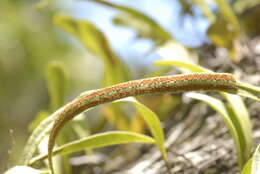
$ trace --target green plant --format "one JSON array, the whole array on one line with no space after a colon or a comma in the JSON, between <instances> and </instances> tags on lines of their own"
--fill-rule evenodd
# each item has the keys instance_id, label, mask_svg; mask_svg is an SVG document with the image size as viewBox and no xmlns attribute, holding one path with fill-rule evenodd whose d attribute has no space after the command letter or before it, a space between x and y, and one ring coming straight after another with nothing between
<instances>
[{"instance_id":1,"label":"green plant","mask_svg":"<svg viewBox=\"0 0 260 174\"><path fill-rule=\"evenodd\" d=\"M249 158L252 147L251 125L247 109L243 101L240 96L244 96L259 101L260 92L260 88L255 86L243 83L234 78L231 74L222 74L215 73L192 62L183 60L192 58L191 51L175 40L170 34L151 18L134 9L105 1L97 0L90 0L96 3L117 9L121 13L113 18L114 24L123 27L127 27L137 31L138 38L144 38L152 40L155 43L154 50L158 50L158 47L165 48L165 43L170 43L174 45L174 49L166 47L167 51L176 50L175 55L180 59L168 61L161 61L154 63L157 65L173 65L179 68L182 73L191 72L196 74L186 74L178 76L160 77L172 68L162 69L154 73L157 77L142 80L130 81L132 79L127 67L110 45L105 35L92 23L88 21L75 19L64 15L56 15L53 20L56 25L80 41L93 56L100 58L104 66L103 84L102 86L106 88L84 92L71 102L65 105L67 77L65 71L65 66L59 61L49 62L47 69L47 78L48 90L50 98L50 109L39 112L35 119L31 124L29 129L33 131L28 141L20 160L20 164L34 167L35 164L42 161L48 157L51 171L53 174L52 159L52 155L62 155L66 161L69 158L65 156L78 151L84 151L87 155L93 149L113 145L138 142L157 145L167 166L167 157L165 145L164 146L165 139L162 127L159 120L160 114L156 114L144 104L132 97L124 98L124 97L148 94L175 92L184 92L201 90L218 92L224 97L225 101L216 98L205 94L195 93L187 93L186 96L205 102L221 115L235 143L237 151L239 166L241 170ZM186 1L181 1L187 8L188 12L191 5L195 5L199 6L212 25L208 31L208 35L217 46L222 46L227 48L233 60L237 60L235 54L233 42L241 36L241 29L237 18L229 5L226 1L216 0L221 16L215 15L204 1L196 0L189 3ZM103 108L103 113L108 122L121 131L112 131L105 133L98 133L90 135L88 127L82 124L84 120L82 112L87 111L93 107L106 102L112 102L112 104ZM121 105L126 102L134 106L137 112L132 120L127 118ZM144 135L144 131L141 127L140 133L134 133L133 130L134 119L140 124L145 123L149 129L152 137ZM49 136L49 154L41 153L34 157L37 148L40 152L39 144L43 141L46 136ZM59 147L53 150L55 140L60 130L65 124L69 125L68 129L63 133L58 142ZM67 143L71 140L65 135L75 133L78 140ZM228 25L232 25L230 37L222 37L229 30ZM70 120L77 115L78 120L73 120L72 124L66 124ZM223 28L219 28L222 24L226 24ZM170 53L162 57L170 57ZM41 173L45 173L40 170L34 172ZM48 0L44 3L48 4Z\"/></svg>"}]
</instances>

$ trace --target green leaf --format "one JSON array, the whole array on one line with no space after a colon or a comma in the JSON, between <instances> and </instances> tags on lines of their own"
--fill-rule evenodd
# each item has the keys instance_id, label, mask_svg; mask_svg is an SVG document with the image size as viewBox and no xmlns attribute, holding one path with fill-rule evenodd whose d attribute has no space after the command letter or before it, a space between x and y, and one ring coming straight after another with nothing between
<instances>
[{"instance_id":1,"label":"green leaf","mask_svg":"<svg viewBox=\"0 0 260 174\"><path fill-rule=\"evenodd\" d=\"M215 22L211 24L207 31L207 34L210 39L214 44L215 45L219 47L223 47L227 49L229 56L233 59L231 60L235 61L239 60L240 56L238 48L235 43L240 41L239 40L240 33L233 29L227 21L221 16L215 21Z\"/></svg>"},{"instance_id":2,"label":"green leaf","mask_svg":"<svg viewBox=\"0 0 260 174\"><path fill-rule=\"evenodd\" d=\"M229 116L233 123L235 127L238 134L241 151L240 167L242 167L246 162L249 159L252 147L252 128L249 115L246 107L242 99L237 95L229 94L225 93L221 93L226 99L228 102L230 106L229 111Z\"/></svg>"},{"instance_id":3,"label":"green leaf","mask_svg":"<svg viewBox=\"0 0 260 174\"><path fill-rule=\"evenodd\" d=\"M216 4L217 4L220 11L224 19L231 24L235 31L238 33L240 32L240 28L238 20L235 14L232 9L227 0L215 0Z\"/></svg>"},{"instance_id":4,"label":"green leaf","mask_svg":"<svg viewBox=\"0 0 260 174\"><path fill-rule=\"evenodd\" d=\"M171 60L158 60L160 61L156 61L155 60L154 65L159 66L176 66L180 68L183 68L188 69L192 72L209 72L208 70L202 67L197 65L190 62L179 61Z\"/></svg>"},{"instance_id":5,"label":"green leaf","mask_svg":"<svg viewBox=\"0 0 260 174\"><path fill-rule=\"evenodd\" d=\"M224 103L217 99L213 97L203 94L191 92L185 95L194 99L202 101L209 105L212 108L221 115L225 123L228 128L231 135L235 143L237 151L239 163L239 165L241 165L243 160L242 157L243 156L242 152L243 148L241 143L240 142L240 138L237 130L233 123L234 122L230 119L230 115L228 109Z\"/></svg>"},{"instance_id":6,"label":"green leaf","mask_svg":"<svg viewBox=\"0 0 260 174\"><path fill-rule=\"evenodd\" d=\"M254 153L252 158L250 158L244 167L241 174L259 174L260 172L260 144L259 144Z\"/></svg>"},{"instance_id":7,"label":"green leaf","mask_svg":"<svg viewBox=\"0 0 260 174\"><path fill-rule=\"evenodd\" d=\"M160 121L157 115L152 111L144 105L139 102L134 98L132 97L122 99L114 101L117 102L129 102L134 105L136 109L142 117L146 123L150 131L155 139L156 143L160 150L163 158L166 162L167 158L166 149L164 145L164 141L165 141L163 130L161 126Z\"/></svg>"},{"instance_id":8,"label":"green leaf","mask_svg":"<svg viewBox=\"0 0 260 174\"><path fill-rule=\"evenodd\" d=\"M193 16L193 13L192 8L193 4L189 1L183 0L179 0L180 5L181 3L182 10L181 14L183 15L188 14L192 16Z\"/></svg>"},{"instance_id":9,"label":"green leaf","mask_svg":"<svg viewBox=\"0 0 260 174\"><path fill-rule=\"evenodd\" d=\"M215 45L231 49L231 48L235 47L233 45L233 40L238 37L238 34L234 31L229 28L228 24L224 19L220 17L220 18L213 23L208 29L207 34L212 41L213 41Z\"/></svg>"},{"instance_id":10,"label":"green leaf","mask_svg":"<svg viewBox=\"0 0 260 174\"><path fill-rule=\"evenodd\" d=\"M257 101L259 101L260 99L260 87L259 87L245 83L241 82L237 82L237 86L238 86L240 90L244 91L244 93L246 92L249 97L256 100ZM251 96L253 97L250 97Z\"/></svg>"},{"instance_id":11,"label":"green leaf","mask_svg":"<svg viewBox=\"0 0 260 174\"><path fill-rule=\"evenodd\" d=\"M249 98L256 101L260 102L260 98L248 92L243 90L239 90L237 94L240 96Z\"/></svg>"},{"instance_id":12,"label":"green leaf","mask_svg":"<svg viewBox=\"0 0 260 174\"><path fill-rule=\"evenodd\" d=\"M130 143L141 143L154 144L155 140L151 137L136 133L123 131L110 131L112 132L101 133L89 136L85 138L83 138L79 140L68 143L59 147L53 151L53 155L63 155L83 150L104 147L114 145ZM36 157L31 160L30 165L32 165L37 162L47 158L47 154L43 154L45 155L40 155Z\"/></svg>"},{"instance_id":13,"label":"green leaf","mask_svg":"<svg viewBox=\"0 0 260 174\"><path fill-rule=\"evenodd\" d=\"M249 158L252 146L252 128L249 115L245 105L243 101L239 96L221 92L221 94L225 97L228 102L230 106L229 108L225 103L220 104L228 108L229 113L228 111L227 116L228 114L231 119L232 124L235 128L238 139L236 140L239 145L237 144L238 158L238 162L241 169L245 163L248 159ZM156 62L156 65L174 65L178 67L185 68L192 72L212 72L212 71L202 67L198 65L196 65L187 61L163 61ZM259 89L255 87L254 88L250 86L240 83L239 84L248 90L254 91L254 93L257 93ZM232 127L228 125L227 125L230 129ZM231 133L234 130L230 130ZM234 136L232 136L233 138L234 140Z\"/></svg>"},{"instance_id":14,"label":"green leaf","mask_svg":"<svg viewBox=\"0 0 260 174\"><path fill-rule=\"evenodd\" d=\"M252 164L252 158L250 158L244 167L241 173L242 174L251 174Z\"/></svg>"},{"instance_id":15,"label":"green leaf","mask_svg":"<svg viewBox=\"0 0 260 174\"><path fill-rule=\"evenodd\" d=\"M45 8L51 4L51 2L52 4L54 0L40 0L39 2L35 4L35 6L37 10L41 10Z\"/></svg>"},{"instance_id":16,"label":"green leaf","mask_svg":"<svg viewBox=\"0 0 260 174\"><path fill-rule=\"evenodd\" d=\"M66 77L64 68L62 62L58 61L52 61L50 62L49 62L46 68L46 77L48 86L48 90L50 98L50 105L51 111L53 111L61 107L64 103L65 94L67 82L67 77Z\"/></svg>"},{"instance_id":17,"label":"green leaf","mask_svg":"<svg viewBox=\"0 0 260 174\"><path fill-rule=\"evenodd\" d=\"M91 23L87 21L80 20L76 20L67 16L59 14L55 16L53 22L58 26L75 37L80 40L90 53L97 57L101 58L104 64L104 86L107 86L111 85L128 80L129 80L129 74L127 69L112 49L108 41L105 36L96 26Z\"/></svg>"},{"instance_id":18,"label":"green leaf","mask_svg":"<svg viewBox=\"0 0 260 174\"><path fill-rule=\"evenodd\" d=\"M58 115L58 111L56 111L56 112L42 121L34 130L31 134L24 148L21 156L20 157L19 164L22 165L27 165L29 161L33 156L39 144L46 135L48 134L52 127L57 115Z\"/></svg>"},{"instance_id":19,"label":"green leaf","mask_svg":"<svg viewBox=\"0 0 260 174\"><path fill-rule=\"evenodd\" d=\"M239 60L240 57L239 52L236 47L234 43L234 42L238 42L238 38L240 37L241 33L239 22L237 17L233 11L227 0L215 0L216 4L217 4L220 11L221 15L209 28L207 33L208 33L209 38L213 41L215 45L220 46L227 48L229 54L231 58L235 61Z\"/></svg>"},{"instance_id":20,"label":"green leaf","mask_svg":"<svg viewBox=\"0 0 260 174\"><path fill-rule=\"evenodd\" d=\"M26 166L16 166L12 168L5 172L4 174L22 174L20 173L27 174L49 174L49 172L45 171L37 170L33 168Z\"/></svg>"},{"instance_id":21,"label":"green leaf","mask_svg":"<svg viewBox=\"0 0 260 174\"><path fill-rule=\"evenodd\" d=\"M138 37L143 38L147 38L153 40L157 45L161 45L167 41L172 39L171 34L163 29L161 26L152 19L144 14L134 9L124 6L101 0L89 0L96 3L97 3L120 10L121 13L120 13L113 18L114 25L115 24L121 26L132 28L138 32Z\"/></svg>"},{"instance_id":22,"label":"green leaf","mask_svg":"<svg viewBox=\"0 0 260 174\"><path fill-rule=\"evenodd\" d=\"M104 59L109 59L108 61L112 63L114 63L115 62L114 57L112 51L108 42L104 36L104 34L91 23L86 21L73 19L65 15L60 14L55 16L54 17L53 22L62 29L67 32L74 36L83 43L86 48L94 55ZM106 55L111 55L113 56L108 56Z\"/></svg>"},{"instance_id":23,"label":"green leaf","mask_svg":"<svg viewBox=\"0 0 260 174\"><path fill-rule=\"evenodd\" d=\"M64 109L65 108L69 105L71 105L73 101L70 102L59 109L57 110L42 121L40 123L34 130L27 141L19 160L19 164L22 165L27 165L34 154L38 146L45 136L48 135L51 130L53 126L54 121L56 120L57 116L59 116ZM87 111L91 109L91 108L87 110L85 111Z\"/></svg>"},{"instance_id":24,"label":"green leaf","mask_svg":"<svg viewBox=\"0 0 260 174\"><path fill-rule=\"evenodd\" d=\"M257 7L255 6L259 5L260 1L258 0L245 0L247 1L241 0L235 0L237 1L232 1L232 6L234 10L236 13L237 14L241 14L246 11L247 11L247 10L251 12L252 8ZM241 19L240 17L242 16L239 16L239 19L241 23Z\"/></svg>"}]
</instances>

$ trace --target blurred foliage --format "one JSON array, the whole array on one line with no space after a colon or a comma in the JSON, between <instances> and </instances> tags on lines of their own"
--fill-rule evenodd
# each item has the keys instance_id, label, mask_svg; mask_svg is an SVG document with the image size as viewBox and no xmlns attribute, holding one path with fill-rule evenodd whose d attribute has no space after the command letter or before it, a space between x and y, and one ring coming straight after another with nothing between
<instances>
[{"instance_id":1,"label":"blurred foliage","mask_svg":"<svg viewBox=\"0 0 260 174\"><path fill-rule=\"evenodd\" d=\"M137 31L137 38L147 38L153 40L157 46L159 46L163 44L167 41L172 39L172 38L169 32L165 31L161 26L152 19L144 14L134 9L125 6L119 5L102 0L89 0L100 4L120 10L120 13L113 17L113 23L116 25L124 27L128 27Z\"/></svg>"},{"instance_id":2,"label":"blurred foliage","mask_svg":"<svg viewBox=\"0 0 260 174\"><path fill-rule=\"evenodd\" d=\"M127 68L123 65L121 61L116 54L112 49L108 41L102 32L91 23L86 21L81 20L77 20L61 15L56 15L54 19L54 23L67 32L79 39L87 49L90 52L97 57L102 59L104 63L104 86L108 86L117 83L129 80L129 76L127 72Z\"/></svg>"},{"instance_id":3,"label":"blurred foliage","mask_svg":"<svg viewBox=\"0 0 260 174\"><path fill-rule=\"evenodd\" d=\"M24 144L24 138L26 127L29 121L39 109L43 109L46 108L47 100L46 91L43 73L44 68L47 62L51 60L61 60L65 61L71 48L70 44L59 38L53 26L51 16L55 11L55 9L47 9L42 12L36 11L33 7L33 1L1 1L0 5L0 66L0 125L1 130L0 133L1 137L7 137L2 142L0 153L1 156L0 163L7 166L7 162L2 160L7 159L7 149L14 149L13 154L9 158L9 162L16 161L18 152L21 151L21 140ZM8 131L10 129L14 129L15 144L11 143L11 136ZM10 146L16 146L13 148Z\"/></svg>"},{"instance_id":4,"label":"blurred foliage","mask_svg":"<svg viewBox=\"0 0 260 174\"><path fill-rule=\"evenodd\" d=\"M64 105L65 95L66 94L67 78L65 74L65 71L63 66L61 62L55 61L57 62L52 62L48 63L46 74L48 87L48 91L50 100L50 109L52 112Z\"/></svg>"},{"instance_id":5,"label":"blurred foliage","mask_svg":"<svg viewBox=\"0 0 260 174\"><path fill-rule=\"evenodd\" d=\"M86 89L103 86L107 86L132 79L137 75L129 70L128 65L123 60L117 50L113 48L101 28L96 26L95 22L76 18L71 14L61 15L59 11L66 11L62 5L58 3L63 1L46 0L38 1L39 12L36 7L36 1L30 0L1 0L0 5L0 134L3 138L0 151L0 171L16 162L28 134L25 130L33 131L38 124L52 112L60 107L77 93L78 89L71 89L69 84L80 84ZM236 45L246 45L244 38L254 38L260 34L260 26L258 22L260 5L260 0L235 0L231 1L223 0L213 0L209 1L199 0L178 0L182 8L181 14L195 16L194 9L200 10L202 15L208 20L209 25L207 35L216 53L219 48L224 48L228 53L225 58L237 63L248 55L241 53L241 49ZM185 60L191 58L196 61L198 57L197 51L178 42L170 32L164 28L153 18L134 8L102 0L87 0L92 3L118 12L111 20L115 27L128 28L136 32L137 39L149 39L154 45L149 54L171 41L174 51L168 50L165 57ZM139 113L120 104L113 104L113 107L107 106L88 114L97 115L96 120L80 119L71 124L64 132L60 144L73 140L77 137L82 138L92 132L99 132L115 128L122 130L129 130L141 133L145 132L145 124ZM160 96L140 97L140 101L151 109L163 120L167 119L171 114L181 103L181 96L161 95ZM145 71L145 76L155 76L167 74L172 69L166 68L151 72ZM81 56L78 52L83 51L76 47L70 36L74 37L80 41L86 49ZM78 68L83 59L87 59L89 65L80 71L84 78L79 78ZM92 63L91 55L103 64L98 70ZM103 70L102 80L99 79L98 72ZM106 123L100 115L104 115L109 124ZM197 71L204 71L205 69L197 69L189 65ZM181 63L177 62L178 66L188 66ZM11 154L7 154L7 149L12 149ZM10 134L8 130L14 130L14 135ZM95 82L88 79L94 77ZM11 141L13 135L16 142ZM68 33L62 33L59 29L63 30ZM82 59L78 59L80 55Z\"/></svg>"}]
</instances>

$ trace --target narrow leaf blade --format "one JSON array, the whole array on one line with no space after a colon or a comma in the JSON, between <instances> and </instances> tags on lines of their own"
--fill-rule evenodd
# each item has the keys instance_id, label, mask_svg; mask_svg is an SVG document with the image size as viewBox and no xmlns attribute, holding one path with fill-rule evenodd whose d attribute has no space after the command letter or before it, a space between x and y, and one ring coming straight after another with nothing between
<instances>
[{"instance_id":1,"label":"narrow leaf blade","mask_svg":"<svg viewBox=\"0 0 260 174\"><path fill-rule=\"evenodd\" d=\"M217 99L213 97L203 94L191 92L185 95L194 99L202 101L209 105L209 106L221 115L226 125L227 126L232 137L236 146L238 157L239 163L241 166L242 162L242 155L243 157L242 150L243 148L241 143L240 142L240 138L238 134L238 132L231 119L230 119L228 111L224 103Z\"/></svg>"},{"instance_id":2,"label":"narrow leaf blade","mask_svg":"<svg viewBox=\"0 0 260 174\"><path fill-rule=\"evenodd\" d=\"M128 102L134 105L136 109L140 114L146 123L150 131L155 139L156 143L160 150L165 161L166 159L167 161L166 149L164 145L164 141L165 141L164 135L162 127L160 123L159 117L152 111L144 105L139 102L134 98L133 97L129 97L127 98L121 99L114 102Z\"/></svg>"},{"instance_id":3,"label":"narrow leaf blade","mask_svg":"<svg viewBox=\"0 0 260 174\"><path fill-rule=\"evenodd\" d=\"M63 155L83 150L103 147L120 144L133 143L139 143L154 144L155 140L151 137L136 133L123 131L110 131L112 132L101 133L89 136L81 139L61 146L53 151L53 155ZM42 155L38 156L31 160L30 165L32 165L37 162L47 158L47 154Z\"/></svg>"}]
</instances>

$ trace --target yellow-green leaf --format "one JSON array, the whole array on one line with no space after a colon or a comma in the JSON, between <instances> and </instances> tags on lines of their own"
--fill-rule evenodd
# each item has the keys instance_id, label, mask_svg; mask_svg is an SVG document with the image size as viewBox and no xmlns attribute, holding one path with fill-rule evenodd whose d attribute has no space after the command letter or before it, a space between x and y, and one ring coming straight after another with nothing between
<instances>
[{"instance_id":1,"label":"yellow-green leaf","mask_svg":"<svg viewBox=\"0 0 260 174\"><path fill-rule=\"evenodd\" d=\"M252 146L252 130L251 125L250 118L245 105L241 98L239 96L221 92L221 93L227 100L230 106L230 107L222 102L221 106L222 105L226 107L224 108L229 108L227 114L231 119L233 126L227 125L229 128L234 127L238 138L237 140L233 140L238 143L236 147L240 149L237 149L238 153L238 162L241 169L247 160L248 160ZM187 61L167 61L161 60L163 61L159 61L155 64L160 65L174 65L178 67L187 69L192 72L213 72L209 70L198 65L191 63ZM259 88L241 83L238 82L243 88L244 89L254 94L258 93L260 88ZM232 135L233 139L237 137ZM225 122L229 125L228 121ZM234 130L230 130L231 133Z\"/></svg>"},{"instance_id":2,"label":"yellow-green leaf","mask_svg":"<svg viewBox=\"0 0 260 174\"><path fill-rule=\"evenodd\" d=\"M48 63L46 70L46 77L47 81L48 89L50 100L50 107L51 111L53 111L61 107L64 103L65 94L67 82L67 78L66 77L64 68L62 62L58 61L52 61Z\"/></svg>"},{"instance_id":3,"label":"yellow-green leaf","mask_svg":"<svg viewBox=\"0 0 260 174\"><path fill-rule=\"evenodd\" d=\"M256 86L241 82L237 82L237 84L240 90L245 91L249 97L256 100L257 101L259 101L260 99L260 87ZM250 97L251 96L253 97Z\"/></svg>"},{"instance_id":4,"label":"yellow-green leaf","mask_svg":"<svg viewBox=\"0 0 260 174\"><path fill-rule=\"evenodd\" d=\"M251 174L252 164L252 159L251 157L245 165L241 173L242 174Z\"/></svg>"},{"instance_id":5,"label":"yellow-green leaf","mask_svg":"<svg viewBox=\"0 0 260 174\"><path fill-rule=\"evenodd\" d=\"M58 116L59 116L64 109L66 107L72 103L69 103L57 110L42 121L40 123L33 131L28 139L26 144L20 157L19 162L20 165L27 165L34 154L39 144L43 139L50 131L52 128L54 122L57 117Z\"/></svg>"},{"instance_id":6,"label":"yellow-green leaf","mask_svg":"<svg viewBox=\"0 0 260 174\"><path fill-rule=\"evenodd\" d=\"M202 101L206 103L217 112L221 115L225 123L228 128L231 135L235 143L237 151L239 163L241 166L244 159L241 157L243 156L242 152L243 148L241 143L240 142L240 138L237 130L233 123L234 122L230 119L230 115L227 108L223 102L213 97L203 94L191 92L189 93L187 93L186 96Z\"/></svg>"},{"instance_id":7,"label":"yellow-green leaf","mask_svg":"<svg viewBox=\"0 0 260 174\"><path fill-rule=\"evenodd\" d=\"M129 74L127 69L112 49L108 41L103 33L93 24L87 21L79 20L74 19L64 15L55 15L54 20L53 20L55 24L81 41L88 51L95 56L101 58L104 64L104 86L108 86L117 83L129 80Z\"/></svg>"},{"instance_id":8,"label":"yellow-green leaf","mask_svg":"<svg viewBox=\"0 0 260 174\"><path fill-rule=\"evenodd\" d=\"M215 22L211 24L207 31L207 34L210 39L214 44L215 45L219 47L222 47L226 48L228 52L230 57L235 61L239 60L240 56L236 46L235 42L239 42L239 38L240 34L238 31L231 27L232 25L225 20L221 15Z\"/></svg>"},{"instance_id":9,"label":"yellow-green leaf","mask_svg":"<svg viewBox=\"0 0 260 174\"><path fill-rule=\"evenodd\" d=\"M241 174L259 174L260 172L260 144L259 144L254 153L252 158L250 158L244 167Z\"/></svg>"},{"instance_id":10,"label":"yellow-green leaf","mask_svg":"<svg viewBox=\"0 0 260 174\"><path fill-rule=\"evenodd\" d=\"M233 10L229 4L228 0L215 0L216 4L217 4L220 11L223 17L227 22L231 24L233 29L238 33L240 32L239 22L238 21L237 17L233 11Z\"/></svg>"},{"instance_id":11,"label":"yellow-green leaf","mask_svg":"<svg viewBox=\"0 0 260 174\"><path fill-rule=\"evenodd\" d=\"M245 164L248 159L249 159L252 147L252 128L249 114L248 113L247 109L242 99L237 95L222 93L222 94L226 99L227 100L230 107L228 109L230 118L235 127L239 137L239 141L241 148L241 154L242 156L240 162L241 167Z\"/></svg>"},{"instance_id":12,"label":"yellow-green leaf","mask_svg":"<svg viewBox=\"0 0 260 174\"><path fill-rule=\"evenodd\" d=\"M166 149L164 145L164 141L165 141L163 130L158 117L156 114L144 105L139 102L134 98L132 97L122 99L114 101L117 102L128 102L134 105L136 109L140 114L146 123L150 131L155 139L156 143L160 150L162 154L163 159L166 160L167 160Z\"/></svg>"},{"instance_id":13,"label":"yellow-green leaf","mask_svg":"<svg viewBox=\"0 0 260 174\"><path fill-rule=\"evenodd\" d=\"M53 151L53 155L63 155L71 153L88 149L91 149L103 147L114 145L130 143L139 143L154 144L155 140L152 138L148 136L141 134L131 132L121 131L110 131L112 132L101 133L89 136L85 138L68 143L59 147ZM37 162L47 158L47 154L43 154L45 155L40 155L36 157L31 160L30 165L32 165Z\"/></svg>"}]
</instances>

